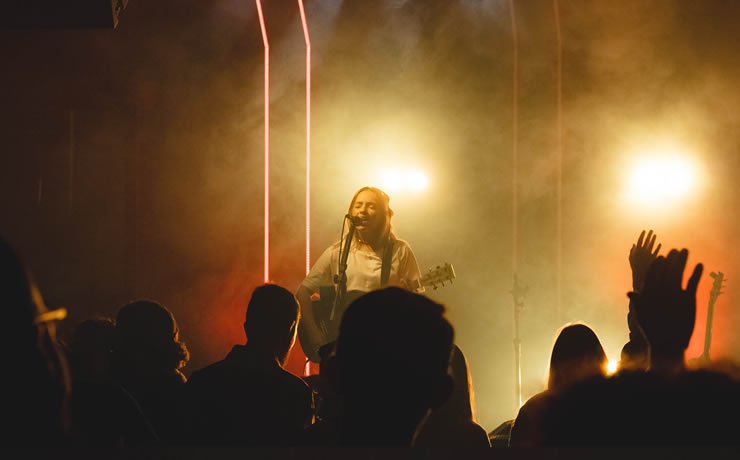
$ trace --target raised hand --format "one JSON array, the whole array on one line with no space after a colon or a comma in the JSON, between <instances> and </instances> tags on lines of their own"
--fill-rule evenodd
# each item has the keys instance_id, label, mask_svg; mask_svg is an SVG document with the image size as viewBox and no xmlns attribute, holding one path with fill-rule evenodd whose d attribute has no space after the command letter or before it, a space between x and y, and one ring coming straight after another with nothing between
<instances>
[{"instance_id":1,"label":"raised hand","mask_svg":"<svg viewBox=\"0 0 740 460\"><path fill-rule=\"evenodd\" d=\"M703 265L698 263L688 281L686 289L682 288L683 275L689 252L685 249L678 251L674 249L665 257L660 256L651 264L645 277L643 290L629 293L638 322L650 345L651 368L683 366L684 353L689 343L694 327L696 311L696 290L703 271Z\"/></svg>"},{"instance_id":2,"label":"raised hand","mask_svg":"<svg viewBox=\"0 0 740 460\"><path fill-rule=\"evenodd\" d=\"M662 244L658 244L653 252L653 248L656 240L656 236L651 229L648 233L646 238L644 229L640 235L636 244L633 244L629 254L629 260L632 271L633 285L634 292L640 292L644 285L645 277L650 266L656 259Z\"/></svg>"}]
</instances>

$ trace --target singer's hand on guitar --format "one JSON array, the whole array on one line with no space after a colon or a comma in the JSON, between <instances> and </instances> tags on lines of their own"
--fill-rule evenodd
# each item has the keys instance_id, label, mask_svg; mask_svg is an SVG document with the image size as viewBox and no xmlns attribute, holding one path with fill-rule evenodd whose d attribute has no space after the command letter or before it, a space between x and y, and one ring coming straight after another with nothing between
<instances>
[{"instance_id":1,"label":"singer's hand on guitar","mask_svg":"<svg viewBox=\"0 0 740 460\"><path fill-rule=\"evenodd\" d=\"M633 289L636 293L641 291L645 282L645 277L650 266L657 259L661 244L658 244L654 251L653 248L656 240L656 236L651 229L645 237L645 230L643 230L640 235L636 243L632 247L629 254L629 261L632 272L633 284Z\"/></svg>"},{"instance_id":2,"label":"singer's hand on guitar","mask_svg":"<svg viewBox=\"0 0 740 460\"><path fill-rule=\"evenodd\" d=\"M318 355L318 349L320 345L325 343L323 333L314 320L315 317L313 309L313 305L311 297L313 293L305 286L301 286L296 294L301 310L301 318L298 327L301 346L306 347L309 343L317 349L310 350L303 350L307 357L314 362L319 362Z\"/></svg>"}]
</instances>

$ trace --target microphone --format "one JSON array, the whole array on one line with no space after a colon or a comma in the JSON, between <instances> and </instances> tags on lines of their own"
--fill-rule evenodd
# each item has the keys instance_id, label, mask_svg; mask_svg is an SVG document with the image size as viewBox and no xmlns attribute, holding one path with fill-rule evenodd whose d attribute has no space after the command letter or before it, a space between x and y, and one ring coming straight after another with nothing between
<instances>
[{"instance_id":1,"label":"microphone","mask_svg":"<svg viewBox=\"0 0 740 460\"><path fill-rule=\"evenodd\" d=\"M345 217L347 219L351 222L351 224L356 226L361 224L362 220L361 219L359 216L351 216L350 214L346 214Z\"/></svg>"}]
</instances>

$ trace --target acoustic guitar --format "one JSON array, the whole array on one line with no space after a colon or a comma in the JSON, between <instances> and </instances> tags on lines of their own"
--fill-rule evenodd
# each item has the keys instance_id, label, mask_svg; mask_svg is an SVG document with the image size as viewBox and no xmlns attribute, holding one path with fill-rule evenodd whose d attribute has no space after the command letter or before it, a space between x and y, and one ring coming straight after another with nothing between
<instances>
[{"instance_id":1,"label":"acoustic guitar","mask_svg":"<svg viewBox=\"0 0 740 460\"><path fill-rule=\"evenodd\" d=\"M299 322L298 333L298 339L305 354L310 361L316 363L320 363L319 347L337 340L339 330L339 326L343 313L351 303L366 292L357 290L348 291L340 305L334 306L336 293L336 286L321 286L318 295L312 296L312 302L314 321L318 325L322 335L320 344L311 339L302 326L303 321ZM451 283L456 277L452 264L447 263L428 270L422 277L419 284L425 288L435 289L445 286L445 283ZM335 309L332 316L332 308Z\"/></svg>"}]
</instances>

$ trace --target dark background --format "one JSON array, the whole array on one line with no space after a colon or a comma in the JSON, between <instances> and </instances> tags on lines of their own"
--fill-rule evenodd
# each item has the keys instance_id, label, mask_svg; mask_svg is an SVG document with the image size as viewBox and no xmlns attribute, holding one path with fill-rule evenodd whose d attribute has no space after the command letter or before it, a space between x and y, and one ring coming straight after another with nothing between
<instances>
[{"instance_id":1,"label":"dark background","mask_svg":"<svg viewBox=\"0 0 740 460\"><path fill-rule=\"evenodd\" d=\"M550 348L558 327L568 321L585 321L595 329L612 360L626 339L626 292L631 288L627 252L642 228L654 228L665 247L689 247L691 264L703 261L708 271L725 271L729 285L716 304L713 355L737 358L740 351L733 280L739 264L734 242L738 191L738 93L740 34L734 24L740 9L736 1L644 0L559 2L563 44L563 86L562 239L557 232L557 43L553 1L514 1L518 31L518 174L513 176L512 137L513 46L509 2L501 0L395 0L375 1L305 0L312 45L312 260L339 235L342 215L354 190L378 182L382 169L413 166L429 175L429 188L423 193L390 192L396 233L412 244L423 270L447 261L456 266L456 283L428 293L448 306L459 344L470 361L480 423L489 430L515 415L514 393L512 275L515 254L520 280L529 287L521 322L524 398L543 389ZM44 29L1 31L0 232L24 254L49 305L69 308L61 333L67 337L79 321L95 314L114 316L121 304L136 298L153 298L173 310L192 355L186 374L224 356L233 343L243 342L242 320L250 293L263 279L263 45L254 1L130 1L116 29ZM304 275L305 105L305 48L297 1L268 0L264 6L271 51L270 279L295 290ZM681 146L699 167L702 179L692 198L651 208L623 200L624 178L633 160L663 142ZM688 355L701 353L710 279L706 275L700 286L697 330ZM562 247L561 306L557 312L558 246ZM294 350L289 369L301 373L302 354ZM514 235L513 189L518 197ZM370 363L368 371L382 371L382 363Z\"/></svg>"}]
</instances>

